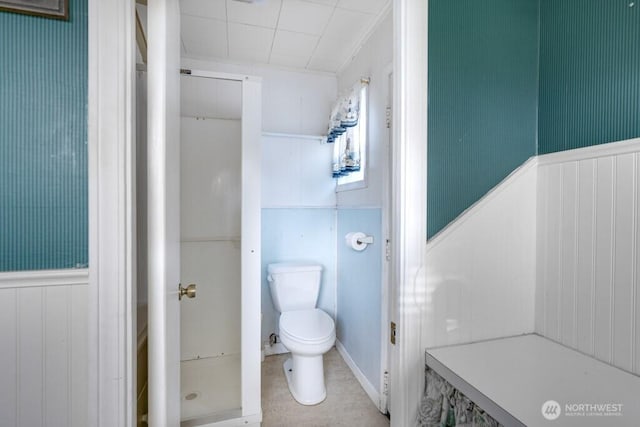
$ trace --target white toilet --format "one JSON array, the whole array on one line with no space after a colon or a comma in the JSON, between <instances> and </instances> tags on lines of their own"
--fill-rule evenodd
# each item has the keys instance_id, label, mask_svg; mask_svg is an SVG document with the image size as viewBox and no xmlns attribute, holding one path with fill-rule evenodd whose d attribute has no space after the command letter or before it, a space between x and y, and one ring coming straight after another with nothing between
<instances>
[{"instance_id":1,"label":"white toilet","mask_svg":"<svg viewBox=\"0 0 640 427\"><path fill-rule=\"evenodd\" d=\"M322 310L315 308L320 289L322 266L306 263L277 263L268 265L268 280L275 309L280 312L279 325L281 342L291 353L292 357L286 360L283 366L291 394L297 402L306 405L318 404L326 398L323 364L323 354L330 350L336 341L334 320Z\"/></svg>"}]
</instances>

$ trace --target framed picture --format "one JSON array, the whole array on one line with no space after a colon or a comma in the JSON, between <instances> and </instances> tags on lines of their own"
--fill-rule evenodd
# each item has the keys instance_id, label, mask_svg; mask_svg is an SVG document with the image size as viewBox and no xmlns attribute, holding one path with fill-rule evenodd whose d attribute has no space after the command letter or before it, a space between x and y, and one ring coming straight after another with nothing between
<instances>
[{"instance_id":1,"label":"framed picture","mask_svg":"<svg viewBox=\"0 0 640 427\"><path fill-rule=\"evenodd\" d=\"M68 4L69 0L0 0L0 10L25 14L47 17L57 19L68 20Z\"/></svg>"}]
</instances>

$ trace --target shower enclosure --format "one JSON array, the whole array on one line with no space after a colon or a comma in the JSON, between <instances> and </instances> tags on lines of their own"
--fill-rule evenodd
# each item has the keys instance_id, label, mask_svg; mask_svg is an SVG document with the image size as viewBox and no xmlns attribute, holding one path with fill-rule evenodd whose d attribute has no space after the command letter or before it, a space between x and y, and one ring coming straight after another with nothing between
<instances>
[{"instance_id":1,"label":"shower enclosure","mask_svg":"<svg viewBox=\"0 0 640 427\"><path fill-rule=\"evenodd\" d=\"M259 318L259 312L248 312L242 301L257 293L255 284L260 282L259 276L251 283L242 280L256 276L253 260L258 259L259 233L252 235L259 225L259 212L247 210L247 204L259 194L259 179L249 179L250 175L258 172L257 166L252 164L254 147L243 141L243 86L257 84L245 78L189 70L181 75L180 146L180 279L183 287L196 283L195 298L183 298L180 304L180 377L181 420L184 425L206 425L225 420L240 419L244 422L246 399L255 398L255 389L259 389L259 373L250 375L259 354L259 341L243 339L243 322L248 328L244 332L252 336L258 325L248 327L252 321ZM252 247L244 259L241 250L244 244Z\"/></svg>"},{"instance_id":2,"label":"shower enclosure","mask_svg":"<svg viewBox=\"0 0 640 427\"><path fill-rule=\"evenodd\" d=\"M178 1L148 3L148 73L147 215L149 378L149 426L258 426L261 419L260 392L260 190L261 79L248 76L180 69L180 38Z\"/></svg>"}]
</instances>

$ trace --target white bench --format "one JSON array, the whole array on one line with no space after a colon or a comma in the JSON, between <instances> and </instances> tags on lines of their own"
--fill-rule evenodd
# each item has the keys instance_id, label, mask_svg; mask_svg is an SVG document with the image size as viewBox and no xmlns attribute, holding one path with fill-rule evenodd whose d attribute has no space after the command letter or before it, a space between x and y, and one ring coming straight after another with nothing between
<instances>
[{"instance_id":1,"label":"white bench","mask_svg":"<svg viewBox=\"0 0 640 427\"><path fill-rule=\"evenodd\" d=\"M535 334L430 349L426 350L426 365L504 426L568 426L572 427L603 426L640 426L640 377L602 362ZM548 421L542 414L542 405L548 401L554 401L559 404L558 419ZM549 404L547 416L553 417L553 404Z\"/></svg>"}]
</instances>

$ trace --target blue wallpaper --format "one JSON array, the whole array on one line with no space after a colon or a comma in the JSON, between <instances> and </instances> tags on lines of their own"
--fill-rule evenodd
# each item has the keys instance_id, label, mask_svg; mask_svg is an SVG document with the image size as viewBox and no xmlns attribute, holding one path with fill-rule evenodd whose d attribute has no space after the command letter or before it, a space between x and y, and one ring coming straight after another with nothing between
<instances>
[{"instance_id":1,"label":"blue wallpaper","mask_svg":"<svg viewBox=\"0 0 640 427\"><path fill-rule=\"evenodd\" d=\"M70 0L69 22L4 12L0 12L0 153L0 271L59 269L86 266L88 258L87 169L87 0Z\"/></svg>"},{"instance_id":2,"label":"blue wallpaper","mask_svg":"<svg viewBox=\"0 0 640 427\"><path fill-rule=\"evenodd\" d=\"M536 152L537 109L538 83L537 77L538 45L538 0L431 0L429 4L428 159L428 181L427 186L428 212L427 237L432 237Z\"/></svg>"}]
</instances>

